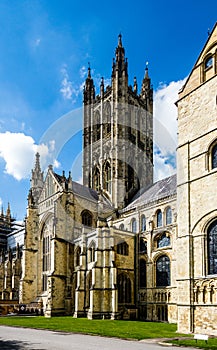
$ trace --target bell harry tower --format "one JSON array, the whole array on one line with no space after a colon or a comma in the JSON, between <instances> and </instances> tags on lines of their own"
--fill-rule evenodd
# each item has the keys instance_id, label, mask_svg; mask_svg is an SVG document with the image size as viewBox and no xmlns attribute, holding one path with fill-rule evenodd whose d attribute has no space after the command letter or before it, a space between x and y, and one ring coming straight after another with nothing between
<instances>
[{"instance_id":1,"label":"bell harry tower","mask_svg":"<svg viewBox=\"0 0 217 350\"><path fill-rule=\"evenodd\" d=\"M153 182L153 91L148 73L148 68L146 67L140 94L138 94L138 87L136 78L135 77L133 87L128 85L128 63L125 57L125 50L122 44L122 35L119 36L112 67L111 86L104 87L104 78L101 79L100 90L100 94L96 96L94 82L91 76L91 70L89 66L88 73L84 88L83 145L83 179L84 185L104 193L116 209L120 209L127 205L137 191L141 188L150 186Z\"/></svg>"}]
</instances>

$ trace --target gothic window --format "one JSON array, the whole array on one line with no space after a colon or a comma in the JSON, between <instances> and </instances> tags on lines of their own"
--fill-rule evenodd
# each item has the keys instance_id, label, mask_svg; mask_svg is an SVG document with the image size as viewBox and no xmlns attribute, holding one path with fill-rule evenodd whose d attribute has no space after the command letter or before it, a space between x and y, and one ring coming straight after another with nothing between
<instances>
[{"instance_id":1,"label":"gothic window","mask_svg":"<svg viewBox=\"0 0 217 350\"><path fill-rule=\"evenodd\" d=\"M111 108L110 103L106 103L105 110L105 133L110 133L111 131Z\"/></svg>"},{"instance_id":2,"label":"gothic window","mask_svg":"<svg viewBox=\"0 0 217 350\"><path fill-rule=\"evenodd\" d=\"M49 228L45 225L43 234L42 239L42 287L43 291L47 291L47 276L49 271L51 267L51 239L49 231Z\"/></svg>"},{"instance_id":3,"label":"gothic window","mask_svg":"<svg viewBox=\"0 0 217 350\"><path fill-rule=\"evenodd\" d=\"M79 246L76 250L76 255L75 253L76 258L75 265L78 266L80 265L80 259L81 249Z\"/></svg>"},{"instance_id":4,"label":"gothic window","mask_svg":"<svg viewBox=\"0 0 217 350\"><path fill-rule=\"evenodd\" d=\"M107 161L106 163L104 172L105 180L105 190L110 193L111 193L111 167L109 163Z\"/></svg>"},{"instance_id":5,"label":"gothic window","mask_svg":"<svg viewBox=\"0 0 217 350\"><path fill-rule=\"evenodd\" d=\"M95 251L96 247L94 242L92 242L89 247L88 252L89 250L89 257L88 261L90 262L94 262L95 260Z\"/></svg>"},{"instance_id":6,"label":"gothic window","mask_svg":"<svg viewBox=\"0 0 217 350\"><path fill-rule=\"evenodd\" d=\"M162 225L162 214L161 210L158 210L156 216L157 214L157 227L161 227Z\"/></svg>"},{"instance_id":7,"label":"gothic window","mask_svg":"<svg viewBox=\"0 0 217 350\"><path fill-rule=\"evenodd\" d=\"M158 237L157 243L157 247L160 248L165 247L170 245L170 237L167 233L163 233L159 239Z\"/></svg>"},{"instance_id":8,"label":"gothic window","mask_svg":"<svg viewBox=\"0 0 217 350\"><path fill-rule=\"evenodd\" d=\"M147 253L147 241L142 238L140 238L140 245L139 249L140 253L148 254Z\"/></svg>"},{"instance_id":9,"label":"gothic window","mask_svg":"<svg viewBox=\"0 0 217 350\"><path fill-rule=\"evenodd\" d=\"M135 218L133 218L131 222L131 228L133 233L137 233L137 222Z\"/></svg>"},{"instance_id":10,"label":"gothic window","mask_svg":"<svg viewBox=\"0 0 217 350\"><path fill-rule=\"evenodd\" d=\"M165 287L170 285L170 260L167 255L162 255L164 256L159 257L156 262L156 286L159 287Z\"/></svg>"},{"instance_id":11,"label":"gothic window","mask_svg":"<svg viewBox=\"0 0 217 350\"><path fill-rule=\"evenodd\" d=\"M82 225L90 227L92 226L92 215L89 211L85 210L81 213L82 221Z\"/></svg>"},{"instance_id":12,"label":"gothic window","mask_svg":"<svg viewBox=\"0 0 217 350\"><path fill-rule=\"evenodd\" d=\"M127 256L129 253L129 248L128 244L124 241L125 242L122 242L118 244L117 245L117 254L119 254Z\"/></svg>"},{"instance_id":13,"label":"gothic window","mask_svg":"<svg viewBox=\"0 0 217 350\"><path fill-rule=\"evenodd\" d=\"M144 259L140 259L139 264L139 269L140 273L139 274L140 288L146 288L146 261Z\"/></svg>"},{"instance_id":14,"label":"gothic window","mask_svg":"<svg viewBox=\"0 0 217 350\"><path fill-rule=\"evenodd\" d=\"M212 56L208 56L205 60L205 61L204 65L205 69L211 68L213 65L213 60Z\"/></svg>"},{"instance_id":15,"label":"gothic window","mask_svg":"<svg viewBox=\"0 0 217 350\"><path fill-rule=\"evenodd\" d=\"M172 211L171 207L168 207L166 210L166 225L170 225L172 222Z\"/></svg>"},{"instance_id":16,"label":"gothic window","mask_svg":"<svg viewBox=\"0 0 217 350\"><path fill-rule=\"evenodd\" d=\"M124 230L124 224L123 223L119 226L119 230Z\"/></svg>"},{"instance_id":17,"label":"gothic window","mask_svg":"<svg viewBox=\"0 0 217 350\"><path fill-rule=\"evenodd\" d=\"M123 274L120 274L118 277L118 303L131 303L131 283L130 279L127 275Z\"/></svg>"},{"instance_id":18,"label":"gothic window","mask_svg":"<svg viewBox=\"0 0 217 350\"><path fill-rule=\"evenodd\" d=\"M101 128L100 121L100 115L98 111L96 111L96 113L94 115L94 120L93 131L93 135L94 141L96 141L100 139L100 132Z\"/></svg>"},{"instance_id":19,"label":"gothic window","mask_svg":"<svg viewBox=\"0 0 217 350\"><path fill-rule=\"evenodd\" d=\"M96 167L93 174L93 188L97 191L101 190L100 189L100 172L98 168Z\"/></svg>"},{"instance_id":20,"label":"gothic window","mask_svg":"<svg viewBox=\"0 0 217 350\"><path fill-rule=\"evenodd\" d=\"M88 275L87 273L86 286L86 293L85 308L89 308L90 306L90 293L92 286L92 271L89 271Z\"/></svg>"},{"instance_id":21,"label":"gothic window","mask_svg":"<svg viewBox=\"0 0 217 350\"><path fill-rule=\"evenodd\" d=\"M142 232L146 231L146 217L143 215L142 214L141 221L141 230Z\"/></svg>"},{"instance_id":22,"label":"gothic window","mask_svg":"<svg viewBox=\"0 0 217 350\"><path fill-rule=\"evenodd\" d=\"M207 234L208 250L208 274L217 274L217 220L215 220L208 228Z\"/></svg>"},{"instance_id":23,"label":"gothic window","mask_svg":"<svg viewBox=\"0 0 217 350\"><path fill-rule=\"evenodd\" d=\"M46 197L47 197L51 196L54 192L53 180L50 174L48 174L46 184Z\"/></svg>"},{"instance_id":24,"label":"gothic window","mask_svg":"<svg viewBox=\"0 0 217 350\"><path fill-rule=\"evenodd\" d=\"M215 144L212 149L211 153L212 165L212 169L217 168L217 144Z\"/></svg>"}]
</instances>

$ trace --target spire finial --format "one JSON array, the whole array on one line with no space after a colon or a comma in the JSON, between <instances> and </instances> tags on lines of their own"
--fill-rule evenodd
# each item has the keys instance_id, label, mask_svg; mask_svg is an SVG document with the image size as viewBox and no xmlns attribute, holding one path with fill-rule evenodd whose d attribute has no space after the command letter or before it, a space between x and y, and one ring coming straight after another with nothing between
<instances>
[{"instance_id":1,"label":"spire finial","mask_svg":"<svg viewBox=\"0 0 217 350\"><path fill-rule=\"evenodd\" d=\"M38 151L35 156L36 157L35 164L35 170L41 171L40 164L40 155Z\"/></svg>"},{"instance_id":2,"label":"spire finial","mask_svg":"<svg viewBox=\"0 0 217 350\"><path fill-rule=\"evenodd\" d=\"M149 62L147 60L146 62L145 74L145 78L149 78L148 71L148 66Z\"/></svg>"},{"instance_id":3,"label":"spire finial","mask_svg":"<svg viewBox=\"0 0 217 350\"><path fill-rule=\"evenodd\" d=\"M121 32L118 36L118 46L121 47L122 47L122 36Z\"/></svg>"},{"instance_id":4,"label":"spire finial","mask_svg":"<svg viewBox=\"0 0 217 350\"><path fill-rule=\"evenodd\" d=\"M90 62L88 62L88 77L91 78L91 73Z\"/></svg>"},{"instance_id":5,"label":"spire finial","mask_svg":"<svg viewBox=\"0 0 217 350\"><path fill-rule=\"evenodd\" d=\"M11 217L10 204L8 201L8 206L6 215L8 219L9 218Z\"/></svg>"}]
</instances>

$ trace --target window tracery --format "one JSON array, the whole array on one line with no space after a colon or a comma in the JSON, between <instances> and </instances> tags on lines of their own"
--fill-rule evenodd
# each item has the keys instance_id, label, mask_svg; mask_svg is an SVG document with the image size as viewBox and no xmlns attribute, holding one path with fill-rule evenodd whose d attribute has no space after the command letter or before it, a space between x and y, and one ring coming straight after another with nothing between
<instances>
[{"instance_id":1,"label":"window tracery","mask_svg":"<svg viewBox=\"0 0 217 350\"><path fill-rule=\"evenodd\" d=\"M166 210L166 225L170 225L172 222L172 211L171 207L168 207Z\"/></svg>"},{"instance_id":2,"label":"window tracery","mask_svg":"<svg viewBox=\"0 0 217 350\"><path fill-rule=\"evenodd\" d=\"M158 258L156 262L156 285L157 287L161 287L163 286L165 287L170 285L170 260L168 256L167 255L163 255Z\"/></svg>"},{"instance_id":3,"label":"window tracery","mask_svg":"<svg viewBox=\"0 0 217 350\"><path fill-rule=\"evenodd\" d=\"M170 237L168 233L163 233L157 240L157 248L160 248L168 246L171 244L170 239Z\"/></svg>"},{"instance_id":4,"label":"window tracery","mask_svg":"<svg viewBox=\"0 0 217 350\"><path fill-rule=\"evenodd\" d=\"M207 234L208 250L208 274L217 274L217 220L213 221L208 228Z\"/></svg>"}]
</instances>

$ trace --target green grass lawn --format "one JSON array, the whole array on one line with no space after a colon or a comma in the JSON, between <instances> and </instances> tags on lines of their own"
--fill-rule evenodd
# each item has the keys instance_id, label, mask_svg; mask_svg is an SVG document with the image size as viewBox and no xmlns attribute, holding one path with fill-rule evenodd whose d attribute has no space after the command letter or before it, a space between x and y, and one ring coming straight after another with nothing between
<instances>
[{"instance_id":1,"label":"green grass lawn","mask_svg":"<svg viewBox=\"0 0 217 350\"><path fill-rule=\"evenodd\" d=\"M217 338L209 338L209 339L206 345L205 341L199 340L197 342L193 339L185 340L187 339L183 340L179 339L180 340L175 340L171 341L174 345L185 346L197 348L204 349L208 349L217 350Z\"/></svg>"},{"instance_id":2,"label":"green grass lawn","mask_svg":"<svg viewBox=\"0 0 217 350\"><path fill-rule=\"evenodd\" d=\"M77 319L70 317L54 317L50 318L38 317L22 317L0 317L0 325L18 326L22 327L46 329L58 331L72 332L79 333L90 334L113 337L135 339L142 340L140 339L155 338L175 338L183 335L176 333L177 326L175 324L148 322L114 320L99 320Z\"/></svg>"}]
</instances>

